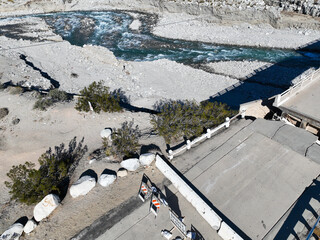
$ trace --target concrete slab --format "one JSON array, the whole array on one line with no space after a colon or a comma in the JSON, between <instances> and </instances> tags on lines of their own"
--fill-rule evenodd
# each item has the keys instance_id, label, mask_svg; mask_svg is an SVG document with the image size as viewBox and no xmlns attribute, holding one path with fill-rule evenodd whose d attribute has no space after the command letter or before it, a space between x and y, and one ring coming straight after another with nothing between
<instances>
[{"instance_id":1,"label":"concrete slab","mask_svg":"<svg viewBox=\"0 0 320 240\"><path fill-rule=\"evenodd\" d=\"M319 165L320 163L320 146L317 144L313 144L312 146L308 148L306 156L307 157L312 160L318 163Z\"/></svg>"},{"instance_id":2,"label":"concrete slab","mask_svg":"<svg viewBox=\"0 0 320 240\"><path fill-rule=\"evenodd\" d=\"M248 235L251 239L260 239L269 231L296 200L304 190L318 174L320 169L320 165L313 162L297 153L258 133L254 133L246 139L227 154L219 161L193 180L192 182L211 202L218 209L238 227ZM215 159L214 151L210 156Z\"/></svg>"},{"instance_id":3,"label":"concrete slab","mask_svg":"<svg viewBox=\"0 0 320 240\"><path fill-rule=\"evenodd\" d=\"M320 101L320 83L319 79L315 81L308 86L303 90L293 97L292 97L287 101L281 105L281 107L292 111L320 122L320 105L318 104Z\"/></svg>"},{"instance_id":4,"label":"concrete slab","mask_svg":"<svg viewBox=\"0 0 320 240\"><path fill-rule=\"evenodd\" d=\"M277 131L272 139L282 144L283 145L290 147L290 148L304 156L305 156L306 151L318 138L318 137L307 131L303 129L295 127L288 125L284 125Z\"/></svg>"},{"instance_id":5,"label":"concrete slab","mask_svg":"<svg viewBox=\"0 0 320 240\"><path fill-rule=\"evenodd\" d=\"M170 230L174 227L169 218L169 208L162 205L157 217L152 213L149 213L149 202L146 202L139 208L116 224L99 237L97 240L133 240L137 239L156 240L161 240L166 239L161 234L161 230ZM180 212L180 216L184 217L184 221L187 230L196 229L198 233L200 233L203 239L209 239L222 240L219 236L198 213L189 202L186 201L183 196L180 195L174 187L169 187L173 192L168 202L170 204L174 202L174 207L176 212ZM172 239L178 236L182 237L182 235L176 228L172 232Z\"/></svg>"},{"instance_id":6,"label":"concrete slab","mask_svg":"<svg viewBox=\"0 0 320 240\"><path fill-rule=\"evenodd\" d=\"M256 119L253 123L248 126L248 128L255 132L261 133L261 134L270 138L272 138L278 130L281 127L285 125L286 124L280 121L273 121L262 119Z\"/></svg>"}]
</instances>

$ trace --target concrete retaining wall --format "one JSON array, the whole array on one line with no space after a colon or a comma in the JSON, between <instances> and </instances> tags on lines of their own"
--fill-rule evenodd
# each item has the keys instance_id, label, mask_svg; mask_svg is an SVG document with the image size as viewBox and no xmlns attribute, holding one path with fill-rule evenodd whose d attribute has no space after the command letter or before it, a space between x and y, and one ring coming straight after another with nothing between
<instances>
[{"instance_id":1,"label":"concrete retaining wall","mask_svg":"<svg viewBox=\"0 0 320 240\"><path fill-rule=\"evenodd\" d=\"M169 166L167 162L158 155L156 157L156 165L158 169L162 172L165 177L169 179L172 183L179 191L195 208L198 212L208 223L213 229L217 230L220 237L225 240L242 240L242 238L229 226L224 222L222 220L218 215L184 180Z\"/></svg>"}]
</instances>

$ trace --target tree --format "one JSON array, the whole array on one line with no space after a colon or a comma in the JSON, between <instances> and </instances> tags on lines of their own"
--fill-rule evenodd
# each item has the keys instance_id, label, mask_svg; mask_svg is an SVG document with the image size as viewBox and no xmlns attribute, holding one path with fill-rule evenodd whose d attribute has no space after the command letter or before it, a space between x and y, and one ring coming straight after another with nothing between
<instances>
[{"instance_id":1,"label":"tree","mask_svg":"<svg viewBox=\"0 0 320 240\"><path fill-rule=\"evenodd\" d=\"M35 164L28 162L17 166L13 166L7 175L11 181L4 183L10 190L11 198L30 205L39 201L48 194L52 192L60 193L63 188L62 184L72 175L79 161L83 156L87 150L87 146L82 146L84 139L82 139L77 145L76 138L72 139L66 149L64 144L60 144L60 146L56 146L53 151L50 147L44 154L42 154L38 160L40 167L38 170L34 169Z\"/></svg>"},{"instance_id":2,"label":"tree","mask_svg":"<svg viewBox=\"0 0 320 240\"><path fill-rule=\"evenodd\" d=\"M204 102L199 104L194 101L184 100L185 101L177 100L170 100L163 102L157 103L155 107L160 113L151 117L151 123L156 131L162 136L164 137L167 143L171 143L171 141L175 141L182 137L191 138L200 135L207 128L211 128L218 125L224 121L226 117L230 117L236 113L225 104L216 102Z\"/></svg>"},{"instance_id":3,"label":"tree","mask_svg":"<svg viewBox=\"0 0 320 240\"><path fill-rule=\"evenodd\" d=\"M75 109L79 111L83 111L87 112L90 111L89 101L92 106L93 110L98 113L101 111L108 112L117 112L122 111L122 107L120 106L121 98L120 93L116 91L110 92L108 87L104 86L102 81L96 82L95 81L87 87L80 91L80 96L76 104Z\"/></svg>"},{"instance_id":4,"label":"tree","mask_svg":"<svg viewBox=\"0 0 320 240\"><path fill-rule=\"evenodd\" d=\"M141 132L137 124L135 127L133 127L134 121L128 122L127 121L123 123L122 124L121 128L115 129L114 127L111 137L112 141L111 146L108 146L108 143L106 139L104 139L104 144L107 149L107 151L111 152L111 153L121 159L124 157L130 157L135 154L139 146L139 139L141 135Z\"/></svg>"}]
</instances>

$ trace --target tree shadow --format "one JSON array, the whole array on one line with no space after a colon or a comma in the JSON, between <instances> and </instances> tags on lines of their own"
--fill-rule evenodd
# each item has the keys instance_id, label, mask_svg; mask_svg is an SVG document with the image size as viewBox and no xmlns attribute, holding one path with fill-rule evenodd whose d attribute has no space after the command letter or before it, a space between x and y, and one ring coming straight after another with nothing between
<instances>
[{"instance_id":1,"label":"tree shadow","mask_svg":"<svg viewBox=\"0 0 320 240\"><path fill-rule=\"evenodd\" d=\"M260 99L267 99L273 96L281 93L291 86L294 79L298 80L298 77L310 68L320 68L320 40L311 43L296 50L299 56L292 57L285 59L270 66L269 64L255 70L255 72L240 80L240 82L229 87L230 88L225 89L210 97L208 101L216 101L226 103L234 109L238 109L240 104Z\"/></svg>"},{"instance_id":2,"label":"tree shadow","mask_svg":"<svg viewBox=\"0 0 320 240\"><path fill-rule=\"evenodd\" d=\"M140 155L143 154L151 152L157 152L161 153L161 150L157 145L153 144L149 144L147 145L142 145L140 149Z\"/></svg>"},{"instance_id":3,"label":"tree shadow","mask_svg":"<svg viewBox=\"0 0 320 240\"><path fill-rule=\"evenodd\" d=\"M312 227L308 222L309 219L305 219L303 215L307 210L312 214L314 218L318 219L318 212L317 214L318 209L315 209L311 204L311 200L320 202L320 183L318 180L314 180L314 181L303 193L298 199L295 203L291 211L274 238L276 240L288 239L290 235L294 235L295 239L300 239L299 234L295 229L296 225L300 223L310 231ZM316 239L320 239L314 233L313 236Z\"/></svg>"},{"instance_id":4,"label":"tree shadow","mask_svg":"<svg viewBox=\"0 0 320 240\"><path fill-rule=\"evenodd\" d=\"M70 183L70 179L71 178L67 177L61 181L58 186L59 191L53 191L52 193L57 195L57 197L58 195L61 201L66 197L66 196L68 192L68 188Z\"/></svg>"},{"instance_id":5,"label":"tree shadow","mask_svg":"<svg viewBox=\"0 0 320 240\"><path fill-rule=\"evenodd\" d=\"M91 169L89 169L87 170L81 174L81 177L80 175L79 179L85 176L89 176L95 178L96 183L98 179L98 177L97 173L93 170Z\"/></svg>"}]
</instances>

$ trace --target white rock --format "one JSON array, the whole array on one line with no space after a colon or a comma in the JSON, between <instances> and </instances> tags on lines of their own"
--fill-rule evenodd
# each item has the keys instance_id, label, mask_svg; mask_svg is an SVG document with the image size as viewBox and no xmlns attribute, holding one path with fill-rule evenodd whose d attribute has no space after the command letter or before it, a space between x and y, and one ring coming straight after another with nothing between
<instances>
[{"instance_id":1,"label":"white rock","mask_svg":"<svg viewBox=\"0 0 320 240\"><path fill-rule=\"evenodd\" d=\"M11 225L9 229L4 232L0 237L1 240L18 240L21 235L23 232L23 225L20 223L16 223L12 225Z\"/></svg>"},{"instance_id":2,"label":"white rock","mask_svg":"<svg viewBox=\"0 0 320 240\"><path fill-rule=\"evenodd\" d=\"M122 167L128 170L129 171L134 171L138 169L140 165L139 161L140 160L136 158L132 158L130 159L124 160L120 163L121 167Z\"/></svg>"},{"instance_id":3,"label":"white rock","mask_svg":"<svg viewBox=\"0 0 320 240\"><path fill-rule=\"evenodd\" d=\"M95 158L94 158L90 160L89 163L90 164L94 163L96 160Z\"/></svg>"},{"instance_id":4,"label":"white rock","mask_svg":"<svg viewBox=\"0 0 320 240\"><path fill-rule=\"evenodd\" d=\"M102 174L99 178L99 180L98 181L101 186L106 187L112 184L116 179L116 175L112 174Z\"/></svg>"},{"instance_id":5,"label":"white rock","mask_svg":"<svg viewBox=\"0 0 320 240\"><path fill-rule=\"evenodd\" d=\"M141 22L137 19L133 20L134 21L130 24L129 28L133 30L138 30L140 28L141 24Z\"/></svg>"},{"instance_id":6,"label":"white rock","mask_svg":"<svg viewBox=\"0 0 320 240\"><path fill-rule=\"evenodd\" d=\"M42 201L37 204L34 209L34 212L33 210L35 220L39 222L40 221L45 218L49 216L56 207L58 207L60 202L60 198L56 195L54 194L50 194L48 195L42 199Z\"/></svg>"},{"instance_id":7,"label":"white rock","mask_svg":"<svg viewBox=\"0 0 320 240\"><path fill-rule=\"evenodd\" d=\"M161 233L161 235L167 239L170 239L172 237L172 233L166 230L162 230Z\"/></svg>"},{"instance_id":8,"label":"white rock","mask_svg":"<svg viewBox=\"0 0 320 240\"><path fill-rule=\"evenodd\" d=\"M36 228L37 224L33 219L32 219L28 220L28 221L24 227L24 229L23 229L26 234L27 232L27 234L31 232Z\"/></svg>"},{"instance_id":9,"label":"white rock","mask_svg":"<svg viewBox=\"0 0 320 240\"><path fill-rule=\"evenodd\" d=\"M78 197L82 195L86 195L96 184L96 181L94 177L88 176L83 176L74 183L70 188L70 195L74 198Z\"/></svg>"},{"instance_id":10,"label":"white rock","mask_svg":"<svg viewBox=\"0 0 320 240\"><path fill-rule=\"evenodd\" d=\"M155 154L153 153L144 153L146 154L141 154L139 158L140 164L144 166L148 166L153 162L155 158Z\"/></svg>"},{"instance_id":11,"label":"white rock","mask_svg":"<svg viewBox=\"0 0 320 240\"><path fill-rule=\"evenodd\" d=\"M123 177L127 176L128 173L127 170L122 168L123 169L119 169L117 173L118 178L119 177Z\"/></svg>"},{"instance_id":12,"label":"white rock","mask_svg":"<svg viewBox=\"0 0 320 240\"><path fill-rule=\"evenodd\" d=\"M107 138L112 134L112 130L108 128L104 128L106 129L103 129L100 133L101 138Z\"/></svg>"}]
</instances>

